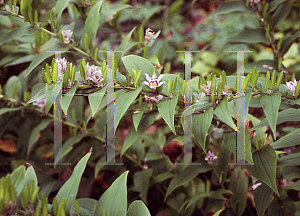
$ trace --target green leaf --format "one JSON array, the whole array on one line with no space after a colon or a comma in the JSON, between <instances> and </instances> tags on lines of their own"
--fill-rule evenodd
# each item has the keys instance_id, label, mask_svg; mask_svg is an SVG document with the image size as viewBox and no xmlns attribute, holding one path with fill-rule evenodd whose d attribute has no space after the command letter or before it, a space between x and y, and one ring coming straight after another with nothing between
<instances>
[{"instance_id":1,"label":"green leaf","mask_svg":"<svg viewBox=\"0 0 300 216\"><path fill-rule=\"evenodd\" d=\"M289 183L286 187L285 185L285 189L290 189L300 191L300 180L297 180L299 181Z\"/></svg>"},{"instance_id":2,"label":"green leaf","mask_svg":"<svg viewBox=\"0 0 300 216\"><path fill-rule=\"evenodd\" d=\"M165 99L158 102L158 110L160 114L170 128L176 136L176 133L174 125L174 116L175 110L178 100L178 95L175 96L175 97L171 99L165 98Z\"/></svg>"},{"instance_id":3,"label":"green leaf","mask_svg":"<svg viewBox=\"0 0 300 216\"><path fill-rule=\"evenodd\" d=\"M245 112L248 113L249 104L252 96L252 88L248 87L246 88L245 97Z\"/></svg>"},{"instance_id":4,"label":"green leaf","mask_svg":"<svg viewBox=\"0 0 300 216\"><path fill-rule=\"evenodd\" d=\"M118 48L117 50L120 51L125 51L128 46L128 44L131 38L133 32L135 31L136 27L136 25L125 37L122 41L122 42ZM115 54L117 62L117 66L121 67L120 66L121 58L124 53L125 52L120 53L122 52L119 52L115 53Z\"/></svg>"},{"instance_id":5,"label":"green leaf","mask_svg":"<svg viewBox=\"0 0 300 216\"><path fill-rule=\"evenodd\" d=\"M283 1L279 6L274 13L274 14L271 20L271 25L273 28L282 20L289 14L292 8L292 3L295 1L293 0L291 1Z\"/></svg>"},{"instance_id":6,"label":"green leaf","mask_svg":"<svg viewBox=\"0 0 300 216\"><path fill-rule=\"evenodd\" d=\"M295 153L279 158L278 161L278 166L299 166L300 164L300 153L298 152L299 153Z\"/></svg>"},{"instance_id":7,"label":"green leaf","mask_svg":"<svg viewBox=\"0 0 300 216\"><path fill-rule=\"evenodd\" d=\"M203 113L201 114L193 114L192 117L192 132L196 139L199 143L204 152L206 153L205 148L206 136L208 132L208 130L211 124L213 116L212 109L213 108L210 108Z\"/></svg>"},{"instance_id":8,"label":"green leaf","mask_svg":"<svg viewBox=\"0 0 300 216\"><path fill-rule=\"evenodd\" d=\"M138 127L138 128L137 132L132 125L129 131L124 140L123 146L121 151L121 155L125 153L128 148L142 135L148 127L154 123L155 119L157 116L157 112L153 112L153 113L143 115L141 122Z\"/></svg>"},{"instance_id":9,"label":"green leaf","mask_svg":"<svg viewBox=\"0 0 300 216\"><path fill-rule=\"evenodd\" d=\"M276 180L276 168L277 160L275 150L269 145L265 145L258 151L254 153L253 154L253 159L254 165L252 166L246 166L246 167L250 174L257 178L261 181L268 185L278 196L280 194L279 193L277 189Z\"/></svg>"},{"instance_id":10,"label":"green leaf","mask_svg":"<svg viewBox=\"0 0 300 216\"><path fill-rule=\"evenodd\" d=\"M151 215L148 209L145 204L141 201L139 200L135 200L137 201L132 202L129 207L127 212L127 216L140 216L138 215L145 216L151 216Z\"/></svg>"},{"instance_id":11,"label":"green leaf","mask_svg":"<svg viewBox=\"0 0 300 216\"><path fill-rule=\"evenodd\" d=\"M161 67L161 66L157 57L158 56L156 56L153 54L148 57L148 61L149 61L154 64L160 67Z\"/></svg>"},{"instance_id":12,"label":"green leaf","mask_svg":"<svg viewBox=\"0 0 300 216\"><path fill-rule=\"evenodd\" d=\"M11 40L19 39L19 38L24 36L27 35L28 35L36 31L37 30L28 30L28 29L30 25L25 24L27 25L23 26L22 26L18 28L14 29L7 34L3 36L0 40L0 46L5 43Z\"/></svg>"},{"instance_id":13,"label":"green leaf","mask_svg":"<svg viewBox=\"0 0 300 216\"><path fill-rule=\"evenodd\" d=\"M124 64L126 69L132 78L134 77L133 75L132 68L136 70L137 71L142 70L143 74L142 74L140 79L139 84L143 83L143 81L146 81L145 73L146 73L151 77L152 77L152 73L153 65L146 59L139 56L133 55L128 55L121 58Z\"/></svg>"},{"instance_id":14,"label":"green leaf","mask_svg":"<svg viewBox=\"0 0 300 216\"><path fill-rule=\"evenodd\" d=\"M243 213L246 207L247 198L248 186L248 179L241 168L242 167L237 167L232 174L230 178L230 181L229 190L233 192L234 195L230 197L229 204L231 207L236 213L236 215L241 216Z\"/></svg>"},{"instance_id":15,"label":"green leaf","mask_svg":"<svg viewBox=\"0 0 300 216\"><path fill-rule=\"evenodd\" d=\"M26 171L24 177L24 189L26 186L29 187L30 183L33 179L34 182L34 186L33 189L36 189L38 186L38 182L36 174L32 165L28 164L29 166Z\"/></svg>"},{"instance_id":16,"label":"green leaf","mask_svg":"<svg viewBox=\"0 0 300 216\"><path fill-rule=\"evenodd\" d=\"M65 114L66 115L67 115L68 109L73 98L76 91L76 89L77 85L74 85L68 92L63 95L62 96L61 103L61 107L63 111Z\"/></svg>"},{"instance_id":17,"label":"green leaf","mask_svg":"<svg viewBox=\"0 0 300 216\"><path fill-rule=\"evenodd\" d=\"M115 127L116 129L122 117L125 113L129 107L133 102L136 98L140 92L142 88L142 86L141 86L134 91L135 92L129 91L121 94L116 98L115 107Z\"/></svg>"},{"instance_id":18,"label":"green leaf","mask_svg":"<svg viewBox=\"0 0 300 216\"><path fill-rule=\"evenodd\" d=\"M211 167L199 166L187 166L185 169L172 179L169 185L165 196L165 201L169 195L177 188L189 182L193 179L200 173L204 173L212 169Z\"/></svg>"},{"instance_id":19,"label":"green leaf","mask_svg":"<svg viewBox=\"0 0 300 216\"><path fill-rule=\"evenodd\" d=\"M255 204L256 209L258 216L263 216L266 210L274 198L272 197L273 190L265 184L260 182L261 183L253 192Z\"/></svg>"},{"instance_id":20,"label":"green leaf","mask_svg":"<svg viewBox=\"0 0 300 216\"><path fill-rule=\"evenodd\" d=\"M152 169L148 169L146 170L135 172L133 180L134 180L134 186L137 191L140 192L140 196L147 205L147 195L149 187L150 179L151 175L152 176L153 171Z\"/></svg>"},{"instance_id":21,"label":"green leaf","mask_svg":"<svg viewBox=\"0 0 300 216\"><path fill-rule=\"evenodd\" d=\"M1 108L0 111L0 115L10 112L17 111L22 109L25 107L19 107L15 108Z\"/></svg>"},{"instance_id":22,"label":"green leaf","mask_svg":"<svg viewBox=\"0 0 300 216\"><path fill-rule=\"evenodd\" d=\"M98 203L97 204L96 209L94 215L96 216L100 215L121 216L125 216L127 211L127 189L126 185L127 181L127 176L129 171L126 171L113 182L112 184L105 192L101 197Z\"/></svg>"},{"instance_id":23,"label":"green leaf","mask_svg":"<svg viewBox=\"0 0 300 216\"><path fill-rule=\"evenodd\" d=\"M31 151L34 146L34 145L38 139L41 131L45 129L48 125L49 123L53 121L53 119L47 118L45 119L43 119L40 123L33 131L30 136L28 144L27 155L29 155Z\"/></svg>"},{"instance_id":24,"label":"green leaf","mask_svg":"<svg viewBox=\"0 0 300 216\"><path fill-rule=\"evenodd\" d=\"M94 116L98 110L100 106L100 103L106 91L106 86L104 87L100 90L92 94L89 94L88 98L89 102L92 112L92 117L94 117Z\"/></svg>"},{"instance_id":25,"label":"green leaf","mask_svg":"<svg viewBox=\"0 0 300 216\"><path fill-rule=\"evenodd\" d=\"M300 129L297 129L281 138L272 144L272 146L274 149L285 148L293 146L300 145L300 141L299 137Z\"/></svg>"},{"instance_id":26,"label":"green leaf","mask_svg":"<svg viewBox=\"0 0 300 216\"><path fill-rule=\"evenodd\" d=\"M10 98L14 98L16 99L21 97L22 93L22 87L21 80L16 76L11 76L8 80L6 84L5 90L5 94ZM15 90L14 88L15 85Z\"/></svg>"},{"instance_id":27,"label":"green leaf","mask_svg":"<svg viewBox=\"0 0 300 216\"><path fill-rule=\"evenodd\" d=\"M233 121L231 117L230 111L229 110L227 97L224 97L222 101L218 104L214 110L213 114L219 118L222 122L226 124L234 130L236 130L236 126Z\"/></svg>"},{"instance_id":28,"label":"green leaf","mask_svg":"<svg viewBox=\"0 0 300 216\"><path fill-rule=\"evenodd\" d=\"M276 120L276 125L286 122L291 121L300 121L300 110L292 108L288 108L278 113L277 122ZM266 118L261 121L261 122L251 129L251 131L265 126L269 126L269 124L267 120L267 118Z\"/></svg>"},{"instance_id":29,"label":"green leaf","mask_svg":"<svg viewBox=\"0 0 300 216\"><path fill-rule=\"evenodd\" d=\"M85 135L80 135L71 137L66 141L62 147L62 149L60 149L61 155L63 157L59 157L59 155L54 158L55 159L54 162L54 167L56 167L56 164L66 155L71 151L73 147L72 146L77 143L81 141L86 135L84 134Z\"/></svg>"},{"instance_id":30,"label":"green leaf","mask_svg":"<svg viewBox=\"0 0 300 216\"><path fill-rule=\"evenodd\" d=\"M81 198L79 199L75 199L78 201L79 205L79 214L80 216L89 215L93 215L93 210L94 206L97 202L97 200L89 198ZM75 205L73 205L71 211L70 215L77 215L75 207Z\"/></svg>"},{"instance_id":31,"label":"green leaf","mask_svg":"<svg viewBox=\"0 0 300 216\"><path fill-rule=\"evenodd\" d=\"M60 51L62 53L66 52L68 49L68 47L55 47L55 51L51 52L42 52L36 56L29 66L28 65L27 71L25 77L26 78L28 77L33 70L34 69L42 62L49 57L54 55L54 52L56 52Z\"/></svg>"},{"instance_id":32,"label":"green leaf","mask_svg":"<svg viewBox=\"0 0 300 216\"><path fill-rule=\"evenodd\" d=\"M24 186L25 169L25 166L21 165L20 167L13 171L13 173L11 175L11 181L15 188L16 194L18 196L19 196Z\"/></svg>"},{"instance_id":33,"label":"green leaf","mask_svg":"<svg viewBox=\"0 0 300 216\"><path fill-rule=\"evenodd\" d=\"M100 1L98 2L92 6L87 16L83 30L83 34L84 36L86 32L87 33L89 40L89 48L92 49L94 41L99 25L99 14L103 1ZM85 39L83 36L81 39L80 45L83 47L84 47Z\"/></svg>"},{"instance_id":34,"label":"green leaf","mask_svg":"<svg viewBox=\"0 0 300 216\"><path fill-rule=\"evenodd\" d=\"M234 2L227 2L220 5L212 14L226 14L234 12L251 12L244 2L232 1Z\"/></svg>"},{"instance_id":35,"label":"green leaf","mask_svg":"<svg viewBox=\"0 0 300 216\"><path fill-rule=\"evenodd\" d=\"M219 216L221 212L225 210L226 209L221 209L217 211L213 216Z\"/></svg>"},{"instance_id":36,"label":"green leaf","mask_svg":"<svg viewBox=\"0 0 300 216\"><path fill-rule=\"evenodd\" d=\"M294 34L289 36L282 41L281 49L280 50L278 54L278 56L283 56L285 52L286 53L290 47L294 42L296 39L300 37L300 32L298 32Z\"/></svg>"},{"instance_id":37,"label":"green leaf","mask_svg":"<svg viewBox=\"0 0 300 216\"><path fill-rule=\"evenodd\" d=\"M70 212L71 208L75 202L75 200L78 190L80 181L88 160L91 155L92 151L92 148L76 165L73 172L71 176L64 184L60 189L57 194L56 197L58 204L59 202L60 204L64 197L66 200L65 211L68 215Z\"/></svg>"},{"instance_id":38,"label":"green leaf","mask_svg":"<svg viewBox=\"0 0 300 216\"><path fill-rule=\"evenodd\" d=\"M263 28L260 28L256 29L247 29L238 34L237 36L229 38L227 41L227 43L232 43L237 44L235 43L251 44L255 44L260 43L268 45L270 44L270 41L267 40L265 36L265 31Z\"/></svg>"},{"instance_id":39,"label":"green leaf","mask_svg":"<svg viewBox=\"0 0 300 216\"><path fill-rule=\"evenodd\" d=\"M142 110L138 113L134 113L133 116L133 122L136 132L138 128L138 127L144 112L146 111L144 110Z\"/></svg>"},{"instance_id":40,"label":"green leaf","mask_svg":"<svg viewBox=\"0 0 300 216\"><path fill-rule=\"evenodd\" d=\"M272 95L263 95L261 98L260 102L263 108L263 109L272 131L273 131L274 137L276 137L276 125L278 113L281 101L281 96L278 88L275 87L273 92Z\"/></svg>"},{"instance_id":41,"label":"green leaf","mask_svg":"<svg viewBox=\"0 0 300 216\"><path fill-rule=\"evenodd\" d=\"M61 20L61 16L63 11L68 5L70 0L58 0L56 3L55 8L54 6L53 13L54 15L57 20L59 28L58 27L58 31L60 30Z\"/></svg>"}]
</instances>

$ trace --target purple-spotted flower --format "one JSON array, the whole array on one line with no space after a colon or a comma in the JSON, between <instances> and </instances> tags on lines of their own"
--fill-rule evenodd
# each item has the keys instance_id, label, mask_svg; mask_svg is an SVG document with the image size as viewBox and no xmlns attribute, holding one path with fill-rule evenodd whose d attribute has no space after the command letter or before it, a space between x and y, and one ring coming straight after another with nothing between
<instances>
[{"instance_id":1,"label":"purple-spotted flower","mask_svg":"<svg viewBox=\"0 0 300 216\"><path fill-rule=\"evenodd\" d=\"M59 58L61 59L56 58L55 60L58 65L58 71L61 71L62 75L66 70L67 64L67 60L64 58Z\"/></svg>"},{"instance_id":2,"label":"purple-spotted flower","mask_svg":"<svg viewBox=\"0 0 300 216\"><path fill-rule=\"evenodd\" d=\"M216 158L217 160L217 156L213 155L215 154L209 150L207 153L206 157L205 158L206 162L207 160L210 165Z\"/></svg>"},{"instance_id":3,"label":"purple-spotted flower","mask_svg":"<svg viewBox=\"0 0 300 216\"><path fill-rule=\"evenodd\" d=\"M155 33L152 29L148 28L147 27L145 34L145 40L144 40L146 44L150 43L150 42L153 37Z\"/></svg>"},{"instance_id":4,"label":"purple-spotted flower","mask_svg":"<svg viewBox=\"0 0 300 216\"><path fill-rule=\"evenodd\" d=\"M295 78L294 77L294 82L291 81L287 82L286 81L286 86L294 95L295 91L298 81L297 82Z\"/></svg>"},{"instance_id":5,"label":"purple-spotted flower","mask_svg":"<svg viewBox=\"0 0 300 216\"><path fill-rule=\"evenodd\" d=\"M69 44L71 40L71 37L73 33L71 30L62 30L62 32L63 40L65 44Z\"/></svg>"},{"instance_id":6,"label":"purple-spotted flower","mask_svg":"<svg viewBox=\"0 0 300 216\"><path fill-rule=\"evenodd\" d=\"M33 105L35 105L41 108L41 109L45 109L44 108L46 104L46 99L45 98L41 98L33 102Z\"/></svg>"},{"instance_id":7,"label":"purple-spotted flower","mask_svg":"<svg viewBox=\"0 0 300 216\"><path fill-rule=\"evenodd\" d=\"M162 79L163 75L160 75L156 80L156 74L154 73L152 77L152 79L148 74L144 74L146 75L147 83L146 81L142 82L151 88L153 89L157 89L155 88L159 87L164 83L165 83L164 81L162 82L159 81Z\"/></svg>"},{"instance_id":8,"label":"purple-spotted flower","mask_svg":"<svg viewBox=\"0 0 300 216\"><path fill-rule=\"evenodd\" d=\"M96 85L101 86L102 86L102 81L103 81L101 69L97 70L97 66L94 65L90 66L89 67L89 63L87 63L85 67L86 77L87 80L89 80L93 81Z\"/></svg>"}]
</instances>

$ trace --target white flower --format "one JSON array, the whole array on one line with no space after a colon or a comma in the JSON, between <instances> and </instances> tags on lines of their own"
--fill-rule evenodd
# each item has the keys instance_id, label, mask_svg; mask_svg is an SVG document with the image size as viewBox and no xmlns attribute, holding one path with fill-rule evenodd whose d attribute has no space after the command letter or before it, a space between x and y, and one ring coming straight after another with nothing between
<instances>
[{"instance_id":1,"label":"white flower","mask_svg":"<svg viewBox=\"0 0 300 216\"><path fill-rule=\"evenodd\" d=\"M152 29L148 28L146 30L145 37L145 41L146 43L150 43L151 39L152 39L155 33Z\"/></svg>"},{"instance_id":2,"label":"white flower","mask_svg":"<svg viewBox=\"0 0 300 216\"><path fill-rule=\"evenodd\" d=\"M71 37L73 33L71 30L62 30L63 39L65 44L69 44L71 39Z\"/></svg>"},{"instance_id":3,"label":"white flower","mask_svg":"<svg viewBox=\"0 0 300 216\"><path fill-rule=\"evenodd\" d=\"M286 86L292 93L293 91L293 95L295 93L295 89L298 82L298 80L297 82L295 78L294 77L294 82L291 81L287 82L286 81Z\"/></svg>"},{"instance_id":4,"label":"white flower","mask_svg":"<svg viewBox=\"0 0 300 216\"><path fill-rule=\"evenodd\" d=\"M148 74L144 74L146 75L147 83L146 81L142 82L151 88L154 89L155 89L160 86L164 83L165 83L164 81L162 82L159 81L162 79L163 75L160 75L156 80L156 74L154 73L151 79L150 76Z\"/></svg>"},{"instance_id":5,"label":"white flower","mask_svg":"<svg viewBox=\"0 0 300 216\"><path fill-rule=\"evenodd\" d=\"M203 90L205 94L210 94L211 92L211 81L209 81L207 85L203 84L202 83L201 87Z\"/></svg>"},{"instance_id":6,"label":"white flower","mask_svg":"<svg viewBox=\"0 0 300 216\"><path fill-rule=\"evenodd\" d=\"M61 71L62 75L66 70L67 64L67 60L64 58L59 58L61 59L56 58L55 60L58 65L58 71Z\"/></svg>"},{"instance_id":7,"label":"white flower","mask_svg":"<svg viewBox=\"0 0 300 216\"><path fill-rule=\"evenodd\" d=\"M46 104L46 99L44 98L40 98L42 99L39 99L33 102L33 105L39 106L41 109L45 109L44 108Z\"/></svg>"},{"instance_id":8,"label":"white flower","mask_svg":"<svg viewBox=\"0 0 300 216\"><path fill-rule=\"evenodd\" d=\"M263 68L272 70L273 68L273 67L266 65L262 65Z\"/></svg>"},{"instance_id":9,"label":"white flower","mask_svg":"<svg viewBox=\"0 0 300 216\"><path fill-rule=\"evenodd\" d=\"M87 80L89 80L93 81L96 85L101 86L102 86L102 81L103 81L101 69L97 70L97 66L94 65L90 66L89 67L89 63L87 63L85 67L86 77Z\"/></svg>"},{"instance_id":10,"label":"white flower","mask_svg":"<svg viewBox=\"0 0 300 216\"><path fill-rule=\"evenodd\" d=\"M205 158L206 161L208 161L208 163L212 163L216 158L217 160L217 156L213 155L215 154L209 150Z\"/></svg>"}]
</instances>

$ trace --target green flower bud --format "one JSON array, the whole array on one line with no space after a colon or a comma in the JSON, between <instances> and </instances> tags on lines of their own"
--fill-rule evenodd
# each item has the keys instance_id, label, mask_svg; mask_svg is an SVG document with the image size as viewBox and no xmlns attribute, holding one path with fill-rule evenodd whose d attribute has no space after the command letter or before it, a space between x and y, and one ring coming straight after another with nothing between
<instances>
[{"instance_id":1,"label":"green flower bud","mask_svg":"<svg viewBox=\"0 0 300 216\"><path fill-rule=\"evenodd\" d=\"M282 65L282 58L281 56L278 60L278 68L280 69Z\"/></svg>"},{"instance_id":2,"label":"green flower bud","mask_svg":"<svg viewBox=\"0 0 300 216\"><path fill-rule=\"evenodd\" d=\"M171 84L171 80L169 78L167 86L167 94L170 94Z\"/></svg>"},{"instance_id":3,"label":"green flower bud","mask_svg":"<svg viewBox=\"0 0 300 216\"><path fill-rule=\"evenodd\" d=\"M58 34L59 40L61 44L64 44L63 36L61 31L59 31Z\"/></svg>"},{"instance_id":4,"label":"green flower bud","mask_svg":"<svg viewBox=\"0 0 300 216\"><path fill-rule=\"evenodd\" d=\"M133 75L134 85L135 85L137 73L135 69L133 67L132 69Z\"/></svg>"},{"instance_id":5,"label":"green flower bud","mask_svg":"<svg viewBox=\"0 0 300 216\"><path fill-rule=\"evenodd\" d=\"M270 88L273 90L275 86L276 76L276 74L275 69L272 74L271 79Z\"/></svg>"},{"instance_id":6,"label":"green flower bud","mask_svg":"<svg viewBox=\"0 0 300 216\"><path fill-rule=\"evenodd\" d=\"M37 25L38 23L38 14L37 10L35 10L34 17L34 24Z\"/></svg>"},{"instance_id":7,"label":"green flower bud","mask_svg":"<svg viewBox=\"0 0 300 216\"><path fill-rule=\"evenodd\" d=\"M38 186L34 191L31 197L30 203L31 202L33 204L36 202L39 191L40 188Z\"/></svg>"},{"instance_id":8,"label":"green flower bud","mask_svg":"<svg viewBox=\"0 0 300 216\"><path fill-rule=\"evenodd\" d=\"M128 72L126 75L127 86L130 86L130 74Z\"/></svg>"},{"instance_id":9,"label":"green flower bud","mask_svg":"<svg viewBox=\"0 0 300 216\"><path fill-rule=\"evenodd\" d=\"M279 88L282 80L283 78L283 71L281 71L277 79L276 86L277 87Z\"/></svg>"},{"instance_id":10,"label":"green flower bud","mask_svg":"<svg viewBox=\"0 0 300 216\"><path fill-rule=\"evenodd\" d=\"M181 90L181 94L183 98L184 97L185 87L185 79L182 84Z\"/></svg>"},{"instance_id":11,"label":"green flower bud","mask_svg":"<svg viewBox=\"0 0 300 216\"><path fill-rule=\"evenodd\" d=\"M63 79L63 86L67 88L69 83L68 82L70 75L70 68L68 65L67 68L64 74ZM69 65L69 62L68 63Z\"/></svg>"},{"instance_id":12,"label":"green flower bud","mask_svg":"<svg viewBox=\"0 0 300 216\"><path fill-rule=\"evenodd\" d=\"M300 86L300 81L298 81L297 85L296 85L294 94L296 98L298 97Z\"/></svg>"},{"instance_id":13,"label":"green flower bud","mask_svg":"<svg viewBox=\"0 0 300 216\"><path fill-rule=\"evenodd\" d=\"M252 88L256 88L254 87L256 86L259 75L259 71L254 74L254 79L252 74L251 86Z\"/></svg>"},{"instance_id":14,"label":"green flower bud","mask_svg":"<svg viewBox=\"0 0 300 216\"><path fill-rule=\"evenodd\" d=\"M139 107L142 107L142 101L143 99L141 94L139 97L138 104L139 102Z\"/></svg>"},{"instance_id":15,"label":"green flower bud","mask_svg":"<svg viewBox=\"0 0 300 216\"><path fill-rule=\"evenodd\" d=\"M248 85L248 84L252 77L252 73L250 73L245 77L244 88L245 90L246 88Z\"/></svg>"},{"instance_id":16,"label":"green flower bud","mask_svg":"<svg viewBox=\"0 0 300 216\"><path fill-rule=\"evenodd\" d=\"M227 85L226 74L226 73L223 69L222 73L223 85Z\"/></svg>"},{"instance_id":17,"label":"green flower bud","mask_svg":"<svg viewBox=\"0 0 300 216\"><path fill-rule=\"evenodd\" d=\"M86 60L84 59L83 58L82 63L83 67L87 66L86 65Z\"/></svg>"},{"instance_id":18,"label":"green flower bud","mask_svg":"<svg viewBox=\"0 0 300 216\"><path fill-rule=\"evenodd\" d=\"M268 71L266 75L265 84L265 90L267 91L269 87L270 83L270 72Z\"/></svg>"},{"instance_id":19,"label":"green flower bud","mask_svg":"<svg viewBox=\"0 0 300 216\"><path fill-rule=\"evenodd\" d=\"M217 99L221 99L222 97L223 84L224 86L223 81L222 74L219 79L218 85L217 88Z\"/></svg>"},{"instance_id":20,"label":"green flower bud","mask_svg":"<svg viewBox=\"0 0 300 216\"><path fill-rule=\"evenodd\" d=\"M75 204L76 213L79 213L79 203L76 199Z\"/></svg>"},{"instance_id":21,"label":"green flower bud","mask_svg":"<svg viewBox=\"0 0 300 216\"><path fill-rule=\"evenodd\" d=\"M34 216L40 216L41 210L38 204L35 209Z\"/></svg>"},{"instance_id":22,"label":"green flower bud","mask_svg":"<svg viewBox=\"0 0 300 216\"><path fill-rule=\"evenodd\" d=\"M70 65L70 71L72 71L71 76L71 83L73 84L75 82L75 78L76 70L75 66L71 67Z\"/></svg>"},{"instance_id":23,"label":"green flower bud","mask_svg":"<svg viewBox=\"0 0 300 216\"><path fill-rule=\"evenodd\" d=\"M198 84L198 88L201 94L203 92L203 88L202 90L201 85L203 85L203 82L202 75L199 76Z\"/></svg>"},{"instance_id":24,"label":"green flower bud","mask_svg":"<svg viewBox=\"0 0 300 216\"><path fill-rule=\"evenodd\" d=\"M269 5L269 3L266 3L264 6L262 14L262 16L265 20L266 17Z\"/></svg>"},{"instance_id":25,"label":"green flower bud","mask_svg":"<svg viewBox=\"0 0 300 216\"><path fill-rule=\"evenodd\" d=\"M282 43L283 39L283 37L280 39L279 40L277 44L277 50L280 50L281 48Z\"/></svg>"},{"instance_id":26,"label":"green flower bud","mask_svg":"<svg viewBox=\"0 0 300 216\"><path fill-rule=\"evenodd\" d=\"M50 19L50 23L53 29L55 29L55 23L52 12L50 12L49 19Z\"/></svg>"},{"instance_id":27,"label":"green flower bud","mask_svg":"<svg viewBox=\"0 0 300 216\"><path fill-rule=\"evenodd\" d=\"M85 49L88 50L89 48L89 38L87 33L85 33Z\"/></svg>"},{"instance_id":28,"label":"green flower bud","mask_svg":"<svg viewBox=\"0 0 300 216\"><path fill-rule=\"evenodd\" d=\"M86 78L85 69L81 61L79 65L80 73L81 77L84 79ZM65 73L66 73L66 72L65 71Z\"/></svg>"},{"instance_id":29,"label":"green flower bud","mask_svg":"<svg viewBox=\"0 0 300 216\"><path fill-rule=\"evenodd\" d=\"M216 93L216 75L214 74L211 81L211 94L210 98L212 103L215 103Z\"/></svg>"},{"instance_id":30,"label":"green flower bud","mask_svg":"<svg viewBox=\"0 0 300 216\"><path fill-rule=\"evenodd\" d=\"M135 84L134 82L136 89L138 87L140 78L142 73L142 70L141 70L137 73L136 77Z\"/></svg>"},{"instance_id":31,"label":"green flower bud","mask_svg":"<svg viewBox=\"0 0 300 216\"><path fill-rule=\"evenodd\" d=\"M171 92L174 93L176 89L177 83L177 77L176 75L173 79L172 84Z\"/></svg>"},{"instance_id":32,"label":"green flower bud","mask_svg":"<svg viewBox=\"0 0 300 216\"><path fill-rule=\"evenodd\" d=\"M57 216L58 212L58 203L56 198L54 198L52 204L52 213L55 215L53 216Z\"/></svg>"},{"instance_id":33,"label":"green flower bud","mask_svg":"<svg viewBox=\"0 0 300 216\"><path fill-rule=\"evenodd\" d=\"M98 52L99 52L98 48L96 48L94 54L94 60L97 61L98 57Z\"/></svg>"}]
</instances>

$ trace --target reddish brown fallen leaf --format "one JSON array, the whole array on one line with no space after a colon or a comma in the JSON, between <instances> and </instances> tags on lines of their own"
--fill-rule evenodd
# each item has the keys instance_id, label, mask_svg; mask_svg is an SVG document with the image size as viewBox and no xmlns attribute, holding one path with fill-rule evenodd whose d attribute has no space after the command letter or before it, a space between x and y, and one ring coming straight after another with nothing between
<instances>
[{"instance_id":1,"label":"reddish brown fallen leaf","mask_svg":"<svg viewBox=\"0 0 300 216\"><path fill-rule=\"evenodd\" d=\"M16 145L15 141L11 140L0 140L0 150L11 154L15 154L16 152Z\"/></svg>"}]
</instances>

